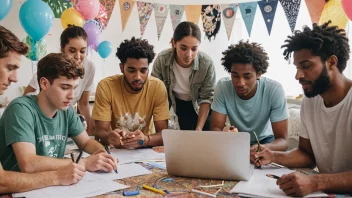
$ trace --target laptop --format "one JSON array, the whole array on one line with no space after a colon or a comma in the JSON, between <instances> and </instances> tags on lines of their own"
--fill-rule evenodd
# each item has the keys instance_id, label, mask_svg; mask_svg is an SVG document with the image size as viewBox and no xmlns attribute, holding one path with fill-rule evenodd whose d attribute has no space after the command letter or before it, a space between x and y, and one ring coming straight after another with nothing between
<instances>
[{"instance_id":1,"label":"laptop","mask_svg":"<svg viewBox=\"0 0 352 198\"><path fill-rule=\"evenodd\" d=\"M166 167L168 174L177 176L210 179L235 180L249 180L254 167L250 165L250 134L248 133L221 132L207 131L196 131L176 130L164 129L162 133L166 163Z\"/></svg>"}]
</instances>

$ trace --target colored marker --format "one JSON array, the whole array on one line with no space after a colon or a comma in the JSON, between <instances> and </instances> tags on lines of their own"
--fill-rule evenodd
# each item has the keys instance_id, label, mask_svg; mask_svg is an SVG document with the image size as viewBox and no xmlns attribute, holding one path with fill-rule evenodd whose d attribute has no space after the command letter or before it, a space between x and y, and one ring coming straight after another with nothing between
<instances>
[{"instance_id":1,"label":"colored marker","mask_svg":"<svg viewBox=\"0 0 352 198\"><path fill-rule=\"evenodd\" d=\"M275 175L270 174L266 174L266 176L274 179L280 179L280 177Z\"/></svg>"}]
</instances>

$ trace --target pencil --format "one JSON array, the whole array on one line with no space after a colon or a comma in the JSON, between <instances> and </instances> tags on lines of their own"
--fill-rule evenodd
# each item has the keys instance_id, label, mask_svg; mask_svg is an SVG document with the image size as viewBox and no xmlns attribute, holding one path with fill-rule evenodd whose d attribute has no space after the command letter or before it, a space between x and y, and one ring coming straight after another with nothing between
<instances>
[{"instance_id":1,"label":"pencil","mask_svg":"<svg viewBox=\"0 0 352 198\"><path fill-rule=\"evenodd\" d=\"M152 191L156 193L158 193L163 195L167 194L162 190L160 190L149 186L144 184L142 187L145 189Z\"/></svg>"},{"instance_id":2,"label":"pencil","mask_svg":"<svg viewBox=\"0 0 352 198\"><path fill-rule=\"evenodd\" d=\"M81 149L78 157L76 160L76 163L78 163L83 153L83 151Z\"/></svg>"},{"instance_id":3,"label":"pencil","mask_svg":"<svg viewBox=\"0 0 352 198\"><path fill-rule=\"evenodd\" d=\"M107 152L107 153L111 155L111 153L109 147L105 145L104 147ZM118 173L117 169L113 171L115 171L115 173Z\"/></svg>"},{"instance_id":4,"label":"pencil","mask_svg":"<svg viewBox=\"0 0 352 198\"><path fill-rule=\"evenodd\" d=\"M74 161L74 157L73 153L70 153L71 159L73 163Z\"/></svg>"},{"instance_id":5,"label":"pencil","mask_svg":"<svg viewBox=\"0 0 352 198\"><path fill-rule=\"evenodd\" d=\"M270 174L266 174L266 176L274 179L280 179L280 177L275 175Z\"/></svg>"}]
</instances>

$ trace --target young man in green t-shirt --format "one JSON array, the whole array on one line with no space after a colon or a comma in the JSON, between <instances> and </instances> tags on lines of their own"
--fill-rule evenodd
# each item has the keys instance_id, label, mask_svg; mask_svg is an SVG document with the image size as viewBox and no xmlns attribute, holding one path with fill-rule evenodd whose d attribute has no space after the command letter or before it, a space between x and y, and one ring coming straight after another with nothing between
<instances>
[{"instance_id":1,"label":"young man in green t-shirt","mask_svg":"<svg viewBox=\"0 0 352 198\"><path fill-rule=\"evenodd\" d=\"M71 163L55 171L48 171L36 173L20 173L12 171L5 171L0 162L0 193L22 192L34 189L57 185L70 185L78 182L84 175L85 171L85 167L79 164ZM28 51L28 46L22 42L11 32L2 26L0 24L0 86L0 94L1 96L12 82L17 82L17 71L20 66L22 55L25 55Z\"/></svg>"},{"instance_id":2,"label":"young man in green t-shirt","mask_svg":"<svg viewBox=\"0 0 352 198\"><path fill-rule=\"evenodd\" d=\"M58 169L71 163L71 159L59 159L64 157L64 153L68 136L71 137L80 149L93 155L85 159L80 160L79 164L83 165L87 171L103 171L110 172L116 169L116 160L106 153L103 146L98 142L89 138L79 118L70 105L71 100L74 98L74 89L78 84L78 79L83 77L84 71L75 61L66 55L61 53L57 54L51 53L38 62L38 80L41 91L37 96L33 95L20 97L14 100L9 104L0 120L0 160L5 170L12 170L33 173L31 172L53 171Z\"/></svg>"}]
</instances>

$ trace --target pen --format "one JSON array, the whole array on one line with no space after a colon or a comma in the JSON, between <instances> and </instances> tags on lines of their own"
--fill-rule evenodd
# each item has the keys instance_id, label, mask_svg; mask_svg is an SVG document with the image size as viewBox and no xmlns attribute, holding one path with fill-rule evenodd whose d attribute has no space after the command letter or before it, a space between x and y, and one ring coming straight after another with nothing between
<instances>
[{"instance_id":1,"label":"pen","mask_svg":"<svg viewBox=\"0 0 352 198\"><path fill-rule=\"evenodd\" d=\"M205 195L211 197L216 197L216 195L201 191L193 189L192 188L191 192L196 193L201 195Z\"/></svg>"},{"instance_id":2,"label":"pen","mask_svg":"<svg viewBox=\"0 0 352 198\"><path fill-rule=\"evenodd\" d=\"M81 149L78 157L76 160L76 163L78 163L83 153L83 151Z\"/></svg>"},{"instance_id":3,"label":"pen","mask_svg":"<svg viewBox=\"0 0 352 198\"><path fill-rule=\"evenodd\" d=\"M275 175L270 174L266 174L266 176L274 179L280 179L280 177Z\"/></svg>"},{"instance_id":4,"label":"pen","mask_svg":"<svg viewBox=\"0 0 352 198\"><path fill-rule=\"evenodd\" d=\"M71 159L73 163L74 161L74 157L73 153L70 153Z\"/></svg>"},{"instance_id":5,"label":"pen","mask_svg":"<svg viewBox=\"0 0 352 198\"><path fill-rule=\"evenodd\" d=\"M257 151L255 152L260 152L261 151L260 146L261 148L260 142L257 136L255 131L252 132L254 133L258 146L257 147ZM261 164L259 160L258 162L259 164L258 168L261 168ZM260 160L261 158L262 157L257 158Z\"/></svg>"},{"instance_id":6,"label":"pen","mask_svg":"<svg viewBox=\"0 0 352 198\"><path fill-rule=\"evenodd\" d=\"M156 193L158 193L164 195L166 194L164 191L154 188L144 184L142 187L145 189L152 191Z\"/></svg>"},{"instance_id":7,"label":"pen","mask_svg":"<svg viewBox=\"0 0 352 198\"><path fill-rule=\"evenodd\" d=\"M111 154L110 150L108 146L104 146L104 147L107 152L107 153L111 155ZM118 173L117 169L113 171L117 172L115 173Z\"/></svg>"}]
</instances>

